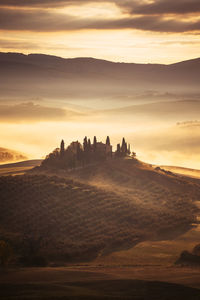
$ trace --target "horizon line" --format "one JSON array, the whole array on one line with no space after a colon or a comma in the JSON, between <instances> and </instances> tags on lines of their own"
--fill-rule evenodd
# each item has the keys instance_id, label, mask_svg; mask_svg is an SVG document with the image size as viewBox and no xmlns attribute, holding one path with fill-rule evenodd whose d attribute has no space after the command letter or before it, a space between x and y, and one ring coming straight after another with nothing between
<instances>
[{"instance_id":1,"label":"horizon line","mask_svg":"<svg viewBox=\"0 0 200 300\"><path fill-rule=\"evenodd\" d=\"M164 65L168 66L184 62L193 61L200 59L200 57L193 58L180 61L176 61L173 63L166 64L164 63L153 63L155 62L149 63L140 63L130 62L118 61L114 61L106 59L94 57L89 56L77 57L66 57L54 55L53 54L39 53L29 52L31 53L15 52L10 51L8 52L0 51L0 54L18 54L26 56L35 55L40 55L52 57L68 60L79 59L90 59L103 61L112 63L121 64L129 64L146 65Z\"/></svg>"}]
</instances>

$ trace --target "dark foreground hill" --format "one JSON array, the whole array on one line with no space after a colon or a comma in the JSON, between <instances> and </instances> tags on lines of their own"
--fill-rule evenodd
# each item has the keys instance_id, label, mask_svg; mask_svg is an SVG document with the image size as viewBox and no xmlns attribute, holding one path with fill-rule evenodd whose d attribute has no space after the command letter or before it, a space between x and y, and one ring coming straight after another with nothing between
<instances>
[{"instance_id":1,"label":"dark foreground hill","mask_svg":"<svg viewBox=\"0 0 200 300\"><path fill-rule=\"evenodd\" d=\"M141 229L139 216L145 213L141 208L131 201L121 198L114 193L101 190L94 187L69 180L56 177L49 177L42 175L24 175L12 177L1 177L0 181L1 205L0 217L1 221L1 225L0 230L2 238L9 239L14 248L23 248L26 253L30 245L24 246L24 238L35 243L41 240L37 254L42 254L50 260L63 260L68 261L75 259L92 259L99 253L107 248L114 250L121 246L122 244L132 246L144 237L147 234Z\"/></svg>"},{"instance_id":2,"label":"dark foreground hill","mask_svg":"<svg viewBox=\"0 0 200 300\"><path fill-rule=\"evenodd\" d=\"M196 208L192 202L199 200L200 188L198 181L190 182L163 170L154 170L151 166L143 164L133 159L118 159L92 165L72 171L55 171L59 177L50 175L54 171L40 169L29 174L17 176L5 176L0 178L0 237L10 243L15 252L16 259L27 264L36 264L34 257L44 257L48 261L60 261L64 262L90 260L99 255L103 255L118 250L132 247L139 242L143 240L172 238L189 229L196 220Z\"/></svg>"},{"instance_id":3,"label":"dark foreground hill","mask_svg":"<svg viewBox=\"0 0 200 300\"><path fill-rule=\"evenodd\" d=\"M50 269L45 272L44 271L32 270L30 274L25 271L18 272L16 276L10 275L11 279L7 276L0 285L1 292L0 299L5 300L13 300L17 298L21 300L40 300L44 299L49 300L60 300L64 299L69 300L101 300L105 299L122 300L169 300L173 299L180 300L198 300L200 296L200 290L182 285L155 281L151 281L109 278L109 275L100 274L98 279L95 272L81 272L79 273L60 269ZM39 278L34 279L36 274ZM101 279L104 275L106 279ZM24 276L28 275L28 279ZM15 277L16 283L13 280Z\"/></svg>"}]
</instances>

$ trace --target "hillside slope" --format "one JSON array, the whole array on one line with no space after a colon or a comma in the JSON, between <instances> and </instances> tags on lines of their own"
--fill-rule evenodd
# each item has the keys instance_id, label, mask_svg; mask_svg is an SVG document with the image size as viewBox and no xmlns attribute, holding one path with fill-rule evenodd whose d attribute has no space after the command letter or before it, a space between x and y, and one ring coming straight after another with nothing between
<instances>
[{"instance_id":1,"label":"hillside slope","mask_svg":"<svg viewBox=\"0 0 200 300\"><path fill-rule=\"evenodd\" d=\"M196 221L197 207L192 203L199 200L200 192L200 185L198 181L193 182L179 177L169 172L154 169L150 166L132 159L117 159L95 164L72 171L54 171L59 177L50 175L53 171L38 167L27 175L0 177L0 204L1 208L0 215L0 236L10 242L16 250L18 257L23 256L24 247L23 240L28 236L29 242L39 244L36 251L45 256L50 261L90 260L99 255L104 255L122 249L129 249L140 241L172 238L188 230Z\"/></svg>"},{"instance_id":2,"label":"hillside slope","mask_svg":"<svg viewBox=\"0 0 200 300\"><path fill-rule=\"evenodd\" d=\"M134 192L137 191L142 195L146 193L146 197L152 200L151 198L152 194L157 193L160 198L163 196L170 200L173 199L173 193L182 196L187 197L188 194L191 199L195 200L199 191L199 187L197 183L195 184L189 179L184 179L169 171L163 170L142 162L135 159L125 159L113 159L105 161L103 164L90 165L79 169L70 171L68 176L81 180L90 184L103 187L107 189L113 189L114 187L115 192L123 193L127 192L132 197L134 197ZM162 204L160 200L159 205Z\"/></svg>"},{"instance_id":3,"label":"hillside slope","mask_svg":"<svg viewBox=\"0 0 200 300\"><path fill-rule=\"evenodd\" d=\"M114 193L98 189L94 187L69 180L56 177L49 177L42 175L22 175L20 176L0 177L0 191L1 195L0 202L1 209L0 214L0 236L9 240L15 248L21 248L23 243L24 236L28 235L35 239L37 237L42 239L43 244L40 250L50 259L68 260L71 259L90 259L108 248L112 251L124 245L132 246L144 237L147 233L144 229L146 225L142 228L142 221L139 220L143 215L148 219L149 212L130 200L121 198Z\"/></svg>"},{"instance_id":4,"label":"hillside slope","mask_svg":"<svg viewBox=\"0 0 200 300\"><path fill-rule=\"evenodd\" d=\"M176 173L181 175L186 176L193 178L197 178L200 179L200 170L196 169L187 168L175 166L162 166L160 167L168 171Z\"/></svg>"},{"instance_id":5,"label":"hillside slope","mask_svg":"<svg viewBox=\"0 0 200 300\"><path fill-rule=\"evenodd\" d=\"M43 160L37 159L39 160L27 160L14 163L12 163L4 164L0 165L0 176L10 175L23 174L30 169L32 169L32 168L40 165L42 161Z\"/></svg>"}]
</instances>

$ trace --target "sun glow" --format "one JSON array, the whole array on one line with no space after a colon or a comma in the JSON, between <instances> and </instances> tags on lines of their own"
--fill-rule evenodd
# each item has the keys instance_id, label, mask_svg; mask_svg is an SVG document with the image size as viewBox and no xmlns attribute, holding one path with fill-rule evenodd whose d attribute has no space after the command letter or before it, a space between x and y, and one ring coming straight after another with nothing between
<instances>
[{"instance_id":1,"label":"sun glow","mask_svg":"<svg viewBox=\"0 0 200 300\"><path fill-rule=\"evenodd\" d=\"M121 17L121 12L119 8L115 5L111 3L105 3L107 2L103 3L99 3L101 4L95 3L85 4L80 6L76 5L77 4L66 6L68 7L54 9L56 10L55 11L62 14L71 15L76 17L87 18L93 18L91 19L100 18L116 18Z\"/></svg>"},{"instance_id":2,"label":"sun glow","mask_svg":"<svg viewBox=\"0 0 200 300\"><path fill-rule=\"evenodd\" d=\"M186 60L192 57L198 57L200 43L198 35L158 34L147 33L136 30L116 30L99 31L93 30L83 30L85 31L52 33L38 33L37 35L25 32L21 33L15 32L6 32L5 39L0 40L0 51L31 53L43 53L65 57L94 57L113 61L143 63L174 63L182 60Z\"/></svg>"}]
</instances>

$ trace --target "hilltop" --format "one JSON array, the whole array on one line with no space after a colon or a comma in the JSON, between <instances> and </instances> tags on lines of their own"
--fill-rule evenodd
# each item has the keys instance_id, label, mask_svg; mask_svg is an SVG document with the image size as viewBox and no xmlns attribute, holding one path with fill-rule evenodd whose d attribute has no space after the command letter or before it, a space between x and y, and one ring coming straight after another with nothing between
<instances>
[{"instance_id":1,"label":"hilltop","mask_svg":"<svg viewBox=\"0 0 200 300\"><path fill-rule=\"evenodd\" d=\"M59 148L57 148L42 161L39 167L39 161L22 162L14 167L29 168L32 164L37 166L23 175L0 177L0 204L1 208L0 215L0 239L6 240L15 250L16 260L26 265L33 265L56 262L63 263L75 261L87 261L117 251L131 248L142 241L171 239L187 231L195 224L198 210L194 201L199 201L200 193L200 180L194 180L187 177L182 177L159 167L154 167L138 160L135 153L131 153L130 146L123 137L115 152L108 136L105 143L98 141L95 135L93 143L86 136L82 144L77 141L66 147L63 139Z\"/></svg>"},{"instance_id":2,"label":"hilltop","mask_svg":"<svg viewBox=\"0 0 200 300\"><path fill-rule=\"evenodd\" d=\"M107 160L117 159L121 157L127 157L131 155L131 151L130 146L125 140L125 138L122 139L122 144L118 143L116 151L113 151L113 147L110 142L110 138L108 135L104 144L102 141L98 141L95 135L93 139L93 142L91 142L91 139L86 136L85 137L82 144L78 141L73 141L66 148L64 140L61 141L60 148L57 148L48 155L46 157L39 168L44 170L47 169L53 170L52 169L58 170L60 169L67 170L79 168L82 168L88 165L97 163L98 162L103 162ZM133 151L132 155L134 158L135 154Z\"/></svg>"}]
</instances>

